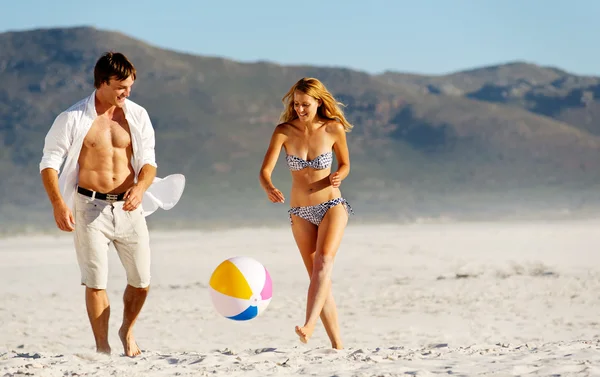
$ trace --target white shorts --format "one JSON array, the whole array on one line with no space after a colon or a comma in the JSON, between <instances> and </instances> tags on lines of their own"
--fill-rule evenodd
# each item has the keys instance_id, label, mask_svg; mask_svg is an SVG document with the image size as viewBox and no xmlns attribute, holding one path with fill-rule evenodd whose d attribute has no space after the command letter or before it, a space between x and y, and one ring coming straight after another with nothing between
<instances>
[{"instance_id":1,"label":"white shorts","mask_svg":"<svg viewBox=\"0 0 600 377\"><path fill-rule=\"evenodd\" d=\"M112 202L96 199L75 193L75 247L81 274L81 284L94 289L106 289L108 278L108 253L110 241L112 242L125 269L128 284L137 288L147 288L150 283L150 257L149 234L145 218L142 213L141 206L133 211L126 211L122 209L124 201Z\"/></svg>"}]
</instances>

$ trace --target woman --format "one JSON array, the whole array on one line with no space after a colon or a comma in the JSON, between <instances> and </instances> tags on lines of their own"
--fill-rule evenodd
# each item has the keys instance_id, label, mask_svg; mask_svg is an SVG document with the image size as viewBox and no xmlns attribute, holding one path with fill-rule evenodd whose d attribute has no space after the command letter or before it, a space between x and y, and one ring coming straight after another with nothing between
<instances>
[{"instance_id":1,"label":"woman","mask_svg":"<svg viewBox=\"0 0 600 377\"><path fill-rule=\"evenodd\" d=\"M336 308L331 289L331 277L334 259L341 241L352 208L342 196L339 188L342 182L349 174L350 166L346 135L353 127L346 119L338 103L319 80L312 78L303 78L294 85L282 99L285 105L279 124L274 131L260 171L260 183L272 203L284 203L284 196L272 183L271 176L282 147L285 148L287 164L291 172L292 181L289 216L293 235L309 275L310 281L307 298L306 317L304 326L296 326L295 330L301 341L305 344L312 335L320 316L333 348L342 349ZM334 151L338 162L337 171L330 173Z\"/></svg>"}]
</instances>

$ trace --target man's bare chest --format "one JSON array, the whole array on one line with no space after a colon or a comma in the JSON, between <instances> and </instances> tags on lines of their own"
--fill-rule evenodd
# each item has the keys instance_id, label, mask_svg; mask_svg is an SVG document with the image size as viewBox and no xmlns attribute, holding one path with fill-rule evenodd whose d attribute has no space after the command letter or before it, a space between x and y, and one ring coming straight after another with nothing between
<instances>
[{"instance_id":1,"label":"man's bare chest","mask_svg":"<svg viewBox=\"0 0 600 377\"><path fill-rule=\"evenodd\" d=\"M129 125L125 119L113 120L98 117L93 123L84 139L84 145L88 148L112 148L123 149L131 146L131 137Z\"/></svg>"}]
</instances>

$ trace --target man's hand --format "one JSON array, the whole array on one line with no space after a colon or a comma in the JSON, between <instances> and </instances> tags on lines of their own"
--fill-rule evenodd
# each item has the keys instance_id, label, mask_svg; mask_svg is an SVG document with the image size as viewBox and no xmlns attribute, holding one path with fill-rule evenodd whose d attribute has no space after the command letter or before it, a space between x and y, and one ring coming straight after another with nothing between
<instances>
[{"instance_id":1,"label":"man's hand","mask_svg":"<svg viewBox=\"0 0 600 377\"><path fill-rule=\"evenodd\" d=\"M54 207L54 216L57 226L60 230L68 232L72 232L75 228L74 229L75 221L72 212L65 204L61 204Z\"/></svg>"},{"instance_id":2,"label":"man's hand","mask_svg":"<svg viewBox=\"0 0 600 377\"><path fill-rule=\"evenodd\" d=\"M145 189L140 186L136 184L126 191L124 198L125 198L125 202L123 206L123 211L132 211L138 208L141 204L145 190Z\"/></svg>"}]
</instances>

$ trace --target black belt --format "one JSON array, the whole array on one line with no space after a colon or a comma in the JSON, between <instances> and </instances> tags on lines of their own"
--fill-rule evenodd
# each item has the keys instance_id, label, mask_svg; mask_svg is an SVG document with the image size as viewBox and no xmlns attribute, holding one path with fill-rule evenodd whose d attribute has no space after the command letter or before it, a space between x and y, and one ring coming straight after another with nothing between
<instances>
[{"instance_id":1,"label":"black belt","mask_svg":"<svg viewBox=\"0 0 600 377\"><path fill-rule=\"evenodd\" d=\"M96 199L110 201L123 201L125 193L115 194L106 194L97 192L83 188L78 186L77 191L79 193L86 196L95 198Z\"/></svg>"}]
</instances>

